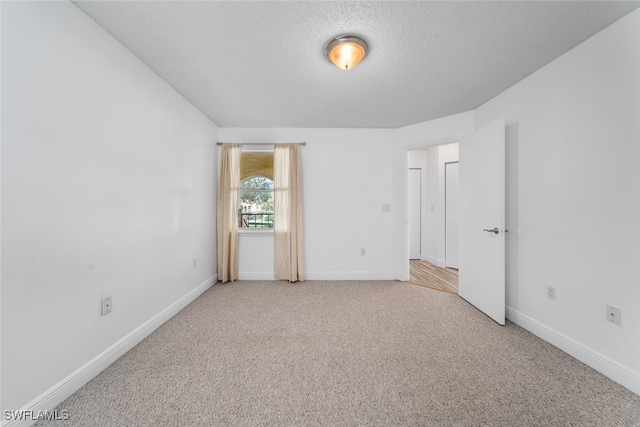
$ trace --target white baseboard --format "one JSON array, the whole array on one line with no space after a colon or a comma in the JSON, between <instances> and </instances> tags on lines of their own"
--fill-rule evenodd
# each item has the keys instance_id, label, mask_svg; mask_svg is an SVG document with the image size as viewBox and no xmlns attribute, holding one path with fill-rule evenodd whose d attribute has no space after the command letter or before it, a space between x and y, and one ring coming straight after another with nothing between
<instances>
[{"instance_id":1,"label":"white baseboard","mask_svg":"<svg viewBox=\"0 0 640 427\"><path fill-rule=\"evenodd\" d=\"M165 309L132 331L100 354L23 407L19 412L23 414L32 414L35 418L39 412L50 411L95 377L120 357L140 342L217 282L217 275L214 275ZM28 426L33 425L37 420L14 420L2 422L2 427Z\"/></svg>"},{"instance_id":2,"label":"white baseboard","mask_svg":"<svg viewBox=\"0 0 640 427\"><path fill-rule=\"evenodd\" d=\"M507 306L506 309L506 318L521 327L562 350L573 357L628 389L636 394L640 395L640 373L632 370L616 362L594 350L564 335L529 317Z\"/></svg>"},{"instance_id":3,"label":"white baseboard","mask_svg":"<svg viewBox=\"0 0 640 427\"><path fill-rule=\"evenodd\" d=\"M429 255L425 254L421 254L421 259L439 267L445 267L445 260L441 260Z\"/></svg>"},{"instance_id":4,"label":"white baseboard","mask_svg":"<svg viewBox=\"0 0 640 427\"><path fill-rule=\"evenodd\" d=\"M275 280L275 273L272 271L268 271L264 272L238 272L238 280Z\"/></svg>"},{"instance_id":5,"label":"white baseboard","mask_svg":"<svg viewBox=\"0 0 640 427\"><path fill-rule=\"evenodd\" d=\"M382 272L360 271L339 271L335 272L319 271L310 271L304 273L304 280L396 280L396 272Z\"/></svg>"},{"instance_id":6,"label":"white baseboard","mask_svg":"<svg viewBox=\"0 0 640 427\"><path fill-rule=\"evenodd\" d=\"M312 272L304 272L304 280L396 280L396 274L392 272L361 272L357 271L337 272ZM238 280L275 280L274 272L270 271L271 272L238 272Z\"/></svg>"}]
</instances>

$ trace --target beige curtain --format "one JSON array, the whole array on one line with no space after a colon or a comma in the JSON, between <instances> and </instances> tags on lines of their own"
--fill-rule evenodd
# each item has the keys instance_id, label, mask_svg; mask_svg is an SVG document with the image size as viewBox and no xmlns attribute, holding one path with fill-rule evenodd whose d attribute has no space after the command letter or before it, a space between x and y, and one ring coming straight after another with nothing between
<instances>
[{"instance_id":1,"label":"beige curtain","mask_svg":"<svg viewBox=\"0 0 640 427\"><path fill-rule=\"evenodd\" d=\"M218 274L218 280L224 282L237 280L238 272L238 191L240 179L240 161L242 150L242 144L223 144L221 151L217 211Z\"/></svg>"},{"instance_id":2,"label":"beige curtain","mask_svg":"<svg viewBox=\"0 0 640 427\"><path fill-rule=\"evenodd\" d=\"M302 193L299 144L274 144L274 214L275 218L274 231L275 255L275 279L293 281L303 281L302 217Z\"/></svg>"}]
</instances>

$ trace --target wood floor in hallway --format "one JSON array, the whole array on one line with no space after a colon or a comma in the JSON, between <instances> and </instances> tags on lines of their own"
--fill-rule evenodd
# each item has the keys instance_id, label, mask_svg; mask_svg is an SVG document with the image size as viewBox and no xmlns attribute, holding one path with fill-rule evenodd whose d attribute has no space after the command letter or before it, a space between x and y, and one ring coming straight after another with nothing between
<instances>
[{"instance_id":1,"label":"wood floor in hallway","mask_svg":"<svg viewBox=\"0 0 640 427\"><path fill-rule=\"evenodd\" d=\"M420 260L410 260L410 278L409 282L415 284L451 293L458 294L458 270L449 268L438 267L426 261Z\"/></svg>"}]
</instances>

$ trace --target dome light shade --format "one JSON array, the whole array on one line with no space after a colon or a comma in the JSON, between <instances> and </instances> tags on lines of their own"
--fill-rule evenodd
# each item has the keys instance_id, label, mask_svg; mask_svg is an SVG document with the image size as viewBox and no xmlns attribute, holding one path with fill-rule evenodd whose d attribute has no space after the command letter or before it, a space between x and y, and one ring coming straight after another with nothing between
<instances>
[{"instance_id":1,"label":"dome light shade","mask_svg":"<svg viewBox=\"0 0 640 427\"><path fill-rule=\"evenodd\" d=\"M355 35L343 35L337 37L329 42L326 49L326 53L329 60L337 67L343 70L348 70L354 68L365 56L367 54L368 46L365 40Z\"/></svg>"}]
</instances>

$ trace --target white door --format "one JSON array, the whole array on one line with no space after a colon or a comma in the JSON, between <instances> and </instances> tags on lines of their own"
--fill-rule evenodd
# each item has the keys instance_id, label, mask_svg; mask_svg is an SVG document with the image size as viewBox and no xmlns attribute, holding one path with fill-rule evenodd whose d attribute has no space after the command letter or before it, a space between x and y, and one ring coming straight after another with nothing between
<instances>
[{"instance_id":1,"label":"white door","mask_svg":"<svg viewBox=\"0 0 640 427\"><path fill-rule=\"evenodd\" d=\"M445 267L459 269L459 210L459 162L445 163Z\"/></svg>"},{"instance_id":2,"label":"white door","mask_svg":"<svg viewBox=\"0 0 640 427\"><path fill-rule=\"evenodd\" d=\"M409 216L409 259L420 259L421 247L421 169L414 169L409 169L408 182Z\"/></svg>"},{"instance_id":3,"label":"white door","mask_svg":"<svg viewBox=\"0 0 640 427\"><path fill-rule=\"evenodd\" d=\"M460 265L459 278L459 295L503 326L505 322L505 124L503 118L489 124L460 141L459 150L460 173L459 260Z\"/></svg>"}]
</instances>

